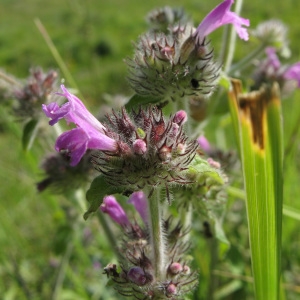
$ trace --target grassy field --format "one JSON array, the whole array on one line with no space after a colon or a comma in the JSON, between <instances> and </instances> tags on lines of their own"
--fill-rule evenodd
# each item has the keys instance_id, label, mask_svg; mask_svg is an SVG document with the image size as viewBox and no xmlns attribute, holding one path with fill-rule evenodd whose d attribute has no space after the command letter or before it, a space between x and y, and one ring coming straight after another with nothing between
<instances>
[{"instance_id":1,"label":"grassy field","mask_svg":"<svg viewBox=\"0 0 300 300\"><path fill-rule=\"evenodd\" d=\"M110 287L106 287L106 278L101 269L111 261L111 250L101 228L95 219L84 222L82 218L82 210L71 197L67 199L49 192L37 193L35 184L44 177L39 165L44 155L44 149L37 139L31 151L25 153L21 147L22 125L16 121L4 101L0 108L0 145L1 149L0 168L0 298L4 300L43 299L71 300L98 299L121 299ZM193 0L183 1L92 0L84 1L0 0L0 68L18 78L26 78L31 67L40 66L44 69L55 69L65 78L35 24L37 18L42 22L89 106L94 112L112 95L121 94L129 97L132 93L126 80L126 66L123 59L133 54L133 43L139 35L147 30L145 15L154 8L166 5L183 7L197 23L220 1ZM285 161L284 186L284 204L291 209L283 217L283 239L282 274L286 299L297 299L300 295L300 233L299 229L300 215L300 138L297 130L300 122L300 94L298 90L291 98L283 102L285 146L290 149ZM214 270L214 278L217 288L216 299L254 299L251 281L251 271L244 201L231 198L223 227L232 246L219 260ZM258 0L244 0L243 15L251 20L251 29L262 21L271 18L280 19L289 26L289 39L293 62L300 60L299 42L300 34L299 16L300 4L298 0L273 1L269 3ZM200 276L200 284L193 299L206 299L208 285L211 275L209 261L213 246L204 239L199 239L192 251ZM220 146L224 146L217 131L213 132L214 124L209 124L210 140ZM218 126L229 136L228 114L218 118ZM222 29L211 35L216 53L221 44ZM236 52L236 59L242 58L249 48L244 42L239 42ZM48 143L47 152L52 151L53 143Z\"/></svg>"}]
</instances>

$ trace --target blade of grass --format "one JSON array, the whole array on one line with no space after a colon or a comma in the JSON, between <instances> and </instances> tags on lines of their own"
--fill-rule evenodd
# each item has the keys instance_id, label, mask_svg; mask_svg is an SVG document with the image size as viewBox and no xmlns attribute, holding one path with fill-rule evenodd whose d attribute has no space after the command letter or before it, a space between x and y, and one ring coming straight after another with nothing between
<instances>
[{"instance_id":1,"label":"blade of grass","mask_svg":"<svg viewBox=\"0 0 300 300\"><path fill-rule=\"evenodd\" d=\"M70 84L72 86L77 90L77 95L78 93L79 98L84 99L73 77L69 71L67 67L54 44L51 38L46 29L40 20L40 19L37 18L34 20L35 24L43 37L53 56L58 65L66 79Z\"/></svg>"},{"instance_id":2,"label":"blade of grass","mask_svg":"<svg viewBox=\"0 0 300 300\"><path fill-rule=\"evenodd\" d=\"M277 85L263 87L258 91L252 92L248 94L243 94L242 89L241 82L233 79L232 82L233 88L229 93L231 112L235 126L238 123L239 146L243 170L246 195L247 216L248 220L252 266L254 281L254 287L257 300L268 299L279 299L281 259L281 237L282 215L283 182L282 178L283 158L283 145L281 115L281 107Z\"/></svg>"}]
</instances>

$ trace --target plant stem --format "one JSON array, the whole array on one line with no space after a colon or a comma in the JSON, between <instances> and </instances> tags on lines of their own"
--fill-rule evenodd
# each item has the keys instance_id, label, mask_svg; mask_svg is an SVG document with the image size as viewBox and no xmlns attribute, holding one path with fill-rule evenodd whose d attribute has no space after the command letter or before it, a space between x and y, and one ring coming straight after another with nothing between
<instances>
[{"instance_id":1,"label":"plant stem","mask_svg":"<svg viewBox=\"0 0 300 300\"><path fill-rule=\"evenodd\" d=\"M229 70L233 60L235 50L236 42L236 36L237 36L235 28L232 26L230 33L230 37L228 43L228 50L226 59L224 67L224 71L226 74ZM242 8L243 0L237 0L236 3L235 8L235 12L238 16Z\"/></svg>"},{"instance_id":2,"label":"plant stem","mask_svg":"<svg viewBox=\"0 0 300 300\"><path fill-rule=\"evenodd\" d=\"M155 275L158 279L163 280L165 276L165 262L166 264L165 255L165 249L164 236L162 222L161 214L160 195L160 188L156 188L154 192L151 197L148 197L149 224L150 238L150 242L152 246L152 263L155 269Z\"/></svg>"},{"instance_id":3,"label":"plant stem","mask_svg":"<svg viewBox=\"0 0 300 300\"><path fill-rule=\"evenodd\" d=\"M261 45L244 58L237 63L232 66L228 71L229 76L230 75L233 75L235 71L239 70L239 71L248 66L248 64L252 62L254 58L260 55L264 50L266 46L263 42Z\"/></svg>"},{"instance_id":4,"label":"plant stem","mask_svg":"<svg viewBox=\"0 0 300 300\"><path fill-rule=\"evenodd\" d=\"M210 263L209 268L210 272L209 281L209 285L207 293L207 300L213 300L214 298L214 292L216 291L217 283L218 279L216 277L214 273L214 271L216 268L218 260L218 252L219 246L217 238L213 237L208 242L208 243L210 250Z\"/></svg>"},{"instance_id":5,"label":"plant stem","mask_svg":"<svg viewBox=\"0 0 300 300\"><path fill-rule=\"evenodd\" d=\"M73 249L73 243L72 238L75 236L73 235L67 245L67 247L63 257L59 268L59 272L56 279L55 284L52 295L51 299L54 300L58 299L61 288L66 275L66 270L68 266L69 260L71 256Z\"/></svg>"},{"instance_id":6,"label":"plant stem","mask_svg":"<svg viewBox=\"0 0 300 300\"><path fill-rule=\"evenodd\" d=\"M0 78L7 82L9 84L13 86L23 87L22 86L22 84L16 79L10 75L7 74L0 70Z\"/></svg>"}]
</instances>

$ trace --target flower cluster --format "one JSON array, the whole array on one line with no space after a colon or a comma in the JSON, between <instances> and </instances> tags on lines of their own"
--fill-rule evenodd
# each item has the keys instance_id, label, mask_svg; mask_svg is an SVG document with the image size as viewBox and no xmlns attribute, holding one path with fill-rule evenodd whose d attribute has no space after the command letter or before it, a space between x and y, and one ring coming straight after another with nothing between
<instances>
[{"instance_id":1,"label":"flower cluster","mask_svg":"<svg viewBox=\"0 0 300 300\"><path fill-rule=\"evenodd\" d=\"M53 120L49 122L51 126L64 117L67 122L72 122L76 124L76 128L69 130L58 137L55 147L57 151L64 151L70 155L72 165L76 165L88 149L101 150L93 152L92 163L105 177L108 184L131 191L139 190L147 186L155 187L159 185L166 186L173 183L184 184L190 182L185 178L184 173L195 155L198 146L197 141L188 141L183 131L183 125L187 119L185 111L179 111L166 122L161 110L156 107L150 107L145 110L140 109L136 112L132 112L132 117L123 109L120 114L114 113L107 117L106 124L102 124L87 110L79 99L68 92L66 88L62 85L63 94L69 101L60 107L57 103L51 103L43 106L45 114Z\"/></svg>"},{"instance_id":2,"label":"flower cluster","mask_svg":"<svg viewBox=\"0 0 300 300\"><path fill-rule=\"evenodd\" d=\"M167 33L169 29L169 27L178 24L185 24L187 23L189 19L182 8L174 8L167 6L165 6L165 7L153 10L147 16L147 20L153 31L158 32L163 32Z\"/></svg>"},{"instance_id":3,"label":"flower cluster","mask_svg":"<svg viewBox=\"0 0 300 300\"><path fill-rule=\"evenodd\" d=\"M35 119L40 115L40 108L43 103L48 103L51 97L51 93L56 89L56 83L58 75L55 71L51 70L45 74L41 68L35 68L30 71L31 74L22 88L16 88L14 91L14 98L18 101L17 106L15 109L15 114L22 119L30 118Z\"/></svg>"},{"instance_id":4,"label":"flower cluster","mask_svg":"<svg viewBox=\"0 0 300 300\"><path fill-rule=\"evenodd\" d=\"M128 59L127 63L129 67L129 80L132 87L138 94L145 96L151 96L159 101L165 99L175 99L187 96L203 96L207 97L212 94L218 81L219 75L220 65L213 62L213 52L210 48L206 38L210 33L219 27L229 23L233 24L239 36L244 40L248 40L248 34L246 30L243 26L249 26L249 21L238 16L229 10L234 0L225 0L205 17L199 26L195 29L189 24L174 25L170 30L170 34L160 33L148 33L141 37L137 44L135 54L133 59Z\"/></svg>"},{"instance_id":5,"label":"flower cluster","mask_svg":"<svg viewBox=\"0 0 300 300\"><path fill-rule=\"evenodd\" d=\"M79 163L74 167L70 166L70 160L67 154L62 152L60 153L52 153L46 156L42 162L41 168L44 172L44 179L37 183L37 190L41 192L49 188L52 192L62 194L66 194L75 190L91 181L95 175L95 171L90 164L91 154L89 150L83 157Z\"/></svg>"},{"instance_id":6,"label":"flower cluster","mask_svg":"<svg viewBox=\"0 0 300 300\"><path fill-rule=\"evenodd\" d=\"M260 23L252 33L253 35L254 36L258 39L265 45L277 48L278 49L282 52L283 51L288 51L287 45L288 43L287 34L288 30L285 24L283 23L279 20L275 19L273 19Z\"/></svg>"},{"instance_id":7,"label":"flower cluster","mask_svg":"<svg viewBox=\"0 0 300 300\"><path fill-rule=\"evenodd\" d=\"M138 299L162 299L166 298L177 299L189 292L196 286L197 274L191 271L187 261L185 255L190 245L182 239L189 232L178 223L174 226L171 217L163 221L163 229L165 233L166 253L168 253L168 260L164 262L162 277L156 276L155 271L156 267L154 264L151 243L149 236L149 229L147 225L147 200L144 194L140 191L132 194L128 202L133 204L135 208L139 213L143 221L142 226L137 222L131 223L124 210L113 196L108 196L104 198L103 203L100 208L102 212L107 213L113 221L121 225L124 238L121 246L118 252L121 254L120 269L115 264L109 264L104 270L105 274L115 283L115 287L120 294L127 296L133 296Z\"/></svg>"},{"instance_id":8,"label":"flower cluster","mask_svg":"<svg viewBox=\"0 0 300 300\"><path fill-rule=\"evenodd\" d=\"M260 61L258 66L253 75L253 79L254 83L252 89L254 90L258 90L262 84L271 84L276 81L279 84L282 95L282 97L286 97L295 89L300 87L300 62L290 65L282 65L276 53L276 49L272 47L266 48L266 53L267 57L262 61Z\"/></svg>"}]
</instances>

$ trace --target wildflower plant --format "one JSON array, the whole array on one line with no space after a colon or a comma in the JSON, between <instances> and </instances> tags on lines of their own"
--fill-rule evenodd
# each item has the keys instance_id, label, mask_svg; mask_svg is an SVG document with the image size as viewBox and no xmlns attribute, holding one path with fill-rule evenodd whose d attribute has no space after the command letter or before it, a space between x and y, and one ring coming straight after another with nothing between
<instances>
[{"instance_id":1,"label":"wildflower plant","mask_svg":"<svg viewBox=\"0 0 300 300\"><path fill-rule=\"evenodd\" d=\"M87 224L93 224L96 215L113 253L109 263L102 267L103 278L107 277L107 288L113 287L120 295L137 299L193 299L203 296L203 285L207 283L205 300L220 297L226 286L219 290L215 278L216 266L230 250L230 243L224 225L237 197L246 201L254 291L256 299L279 299L282 207L283 150L282 146L281 99L289 97L300 85L300 64L283 64L287 51L287 27L276 19L264 22L248 33L249 20L232 11L233 0L222 0L196 27L182 9L167 6L151 11L147 16L149 30L138 37L132 57L124 59L128 69L127 81L134 93L122 107L112 109L99 119L87 108L82 97L69 80L57 87L57 72L44 73L40 68L32 69L30 76L25 83L2 74L2 78L14 83L5 86L6 94L14 99L14 114L26 122L23 133L23 146L32 145L38 127L46 144L54 145L55 153L47 154L40 165L45 177L36 184L39 192L49 189L53 193L63 195L77 203ZM226 150L218 145L214 146L207 137L212 131L222 141L224 136L217 127L222 127L223 122L233 124L229 136L236 135L236 150ZM200 267L206 265L198 251L200 236L206 241L210 252L209 283L202 281L203 271ZM221 54L217 53L209 34L225 25L232 25L230 40L225 31ZM239 61L233 61L234 46L240 42L249 43L254 41L258 46ZM73 237L82 227L83 219L66 212ZM220 118L215 111L228 94L230 117ZM82 191L86 192L87 203L83 202ZM50 126L43 126L47 117ZM237 35L241 41L232 42ZM55 143L50 132L55 132ZM240 78L246 86L243 90ZM236 80L230 76L240 76Z\"/></svg>"}]
</instances>

